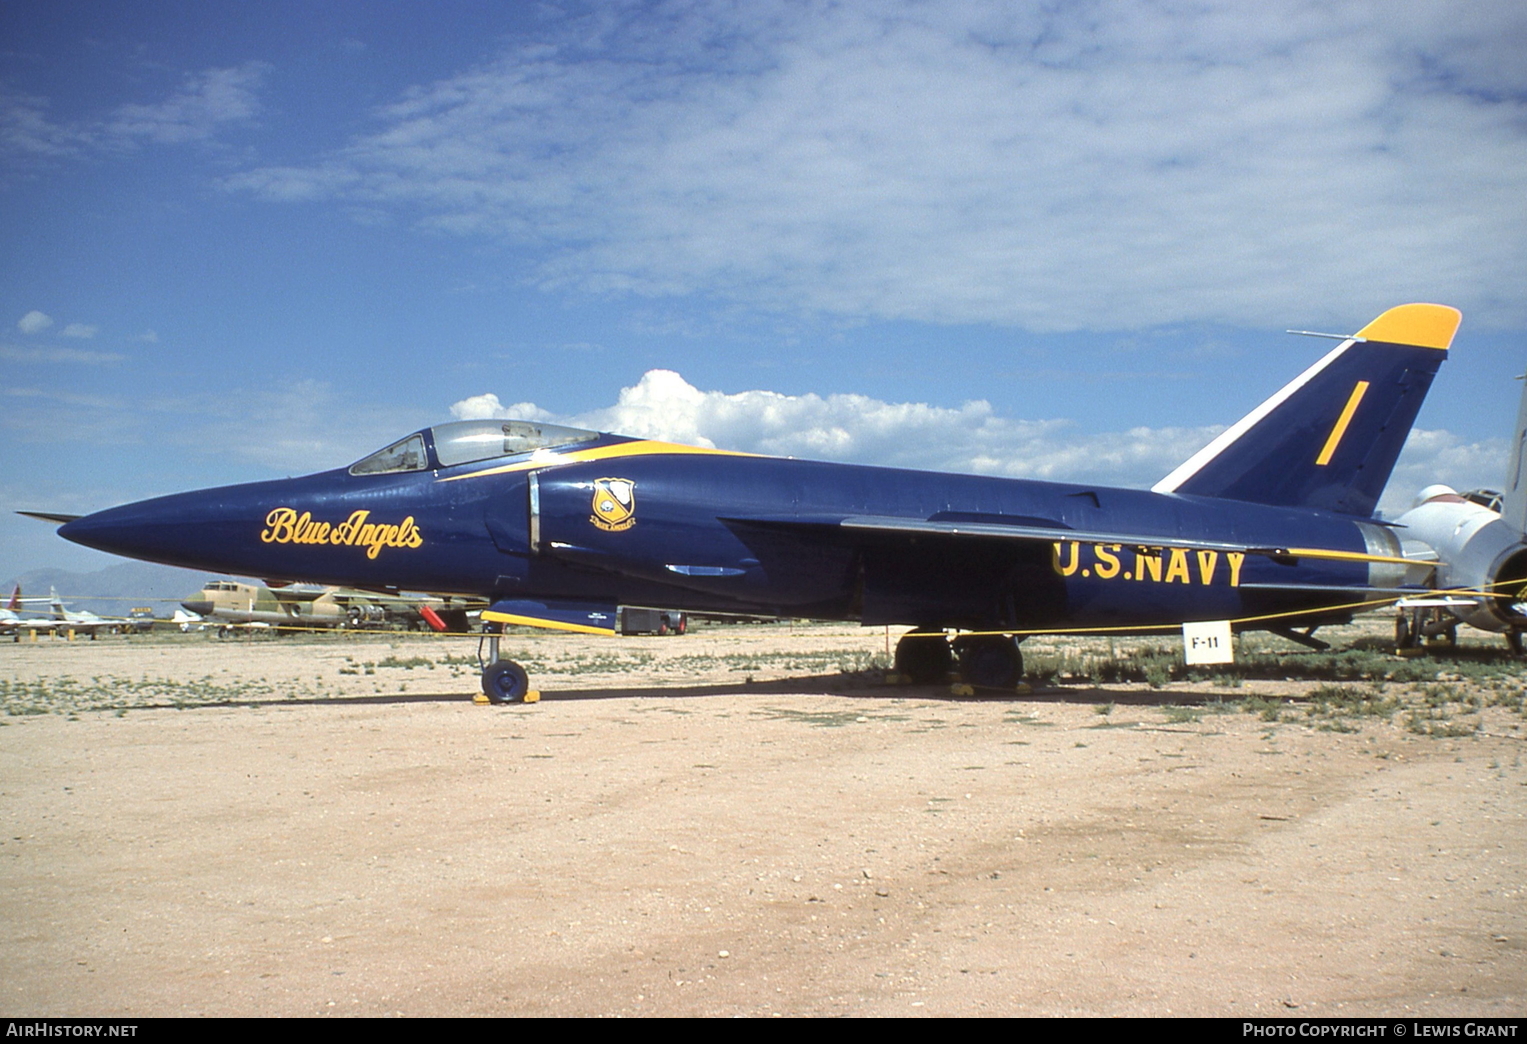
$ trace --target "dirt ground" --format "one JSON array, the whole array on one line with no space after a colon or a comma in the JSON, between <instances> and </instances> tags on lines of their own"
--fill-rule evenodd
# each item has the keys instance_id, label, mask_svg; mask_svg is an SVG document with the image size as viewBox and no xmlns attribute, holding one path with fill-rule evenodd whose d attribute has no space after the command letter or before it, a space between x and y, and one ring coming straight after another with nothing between
<instances>
[{"instance_id":1,"label":"dirt ground","mask_svg":"<svg viewBox=\"0 0 1527 1044\"><path fill-rule=\"evenodd\" d=\"M368 636L222 641L205 634L0 644L0 883L0 1010L11 1015L1374 1015L1527 1015L1527 785L1521 713L1486 707L1472 736L1423 736L1379 714L1330 730L1295 706L1275 721L1223 701L1304 695L1312 683L1061 686L1018 697L958 698L946 687L895 687L876 680L888 637L878 629L773 625L704 628L681 638L512 637L507 648L529 665L543 701L518 707L474 706L473 640Z\"/></svg>"}]
</instances>

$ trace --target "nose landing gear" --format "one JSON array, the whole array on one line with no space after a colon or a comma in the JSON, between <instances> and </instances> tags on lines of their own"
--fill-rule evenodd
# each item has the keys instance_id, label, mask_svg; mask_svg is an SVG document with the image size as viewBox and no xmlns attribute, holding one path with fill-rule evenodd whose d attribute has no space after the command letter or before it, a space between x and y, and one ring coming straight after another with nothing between
<instances>
[{"instance_id":1,"label":"nose landing gear","mask_svg":"<svg viewBox=\"0 0 1527 1044\"><path fill-rule=\"evenodd\" d=\"M484 659L479 645L479 661L482 666L481 687L489 701L498 704L511 704L538 701L539 694L530 689L528 674L523 666L512 660L500 658L500 633L487 631L488 656Z\"/></svg>"}]
</instances>

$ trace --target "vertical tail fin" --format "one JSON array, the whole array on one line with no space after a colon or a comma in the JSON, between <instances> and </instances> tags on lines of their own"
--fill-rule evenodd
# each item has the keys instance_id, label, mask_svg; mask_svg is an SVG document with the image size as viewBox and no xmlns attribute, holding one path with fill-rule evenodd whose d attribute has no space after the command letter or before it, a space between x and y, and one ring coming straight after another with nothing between
<instances>
[{"instance_id":1,"label":"vertical tail fin","mask_svg":"<svg viewBox=\"0 0 1527 1044\"><path fill-rule=\"evenodd\" d=\"M1370 517L1462 317L1456 309L1434 304L1409 304L1390 309L1341 344L1154 486L1153 491L1240 500L1270 505L1314 508Z\"/></svg>"},{"instance_id":2,"label":"vertical tail fin","mask_svg":"<svg viewBox=\"0 0 1527 1044\"><path fill-rule=\"evenodd\" d=\"M6 607L8 610L15 611L21 609L21 588L18 582L14 588L13 593Z\"/></svg>"}]
</instances>

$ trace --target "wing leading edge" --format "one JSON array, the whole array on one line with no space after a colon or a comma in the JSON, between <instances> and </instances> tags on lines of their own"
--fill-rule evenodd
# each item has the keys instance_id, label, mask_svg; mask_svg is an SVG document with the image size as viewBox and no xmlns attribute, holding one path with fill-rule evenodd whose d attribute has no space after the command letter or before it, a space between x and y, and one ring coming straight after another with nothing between
<instances>
[{"instance_id":1,"label":"wing leading edge","mask_svg":"<svg viewBox=\"0 0 1527 1044\"><path fill-rule=\"evenodd\" d=\"M1289 546L1279 547L1103 530L1082 530L1034 525L910 519L892 516L857 515L837 518L793 519L774 517L729 517L722 521L776 528L821 531L825 528L851 532L880 533L908 536L930 535L975 540L1013 541L1038 545L1067 541L1138 548L1210 550L1285 559L1310 558L1314 559L1414 566L1427 564L1398 556L1338 549Z\"/></svg>"}]
</instances>

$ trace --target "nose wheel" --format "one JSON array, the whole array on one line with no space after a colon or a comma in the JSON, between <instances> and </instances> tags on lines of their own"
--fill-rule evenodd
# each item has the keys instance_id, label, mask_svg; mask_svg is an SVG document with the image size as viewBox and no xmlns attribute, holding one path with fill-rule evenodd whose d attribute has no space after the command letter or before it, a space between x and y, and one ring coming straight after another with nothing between
<instances>
[{"instance_id":1,"label":"nose wheel","mask_svg":"<svg viewBox=\"0 0 1527 1044\"><path fill-rule=\"evenodd\" d=\"M487 633L488 656L483 659L481 644L479 648L479 660L482 665L481 687L490 702L498 704L513 704L527 702L530 692L528 673L523 666L512 660L500 658L500 636L496 631Z\"/></svg>"},{"instance_id":2,"label":"nose wheel","mask_svg":"<svg viewBox=\"0 0 1527 1044\"><path fill-rule=\"evenodd\" d=\"M493 703L510 704L523 702L529 690L529 680L525 668L513 660L500 660L490 663L481 675L482 690Z\"/></svg>"}]
</instances>

